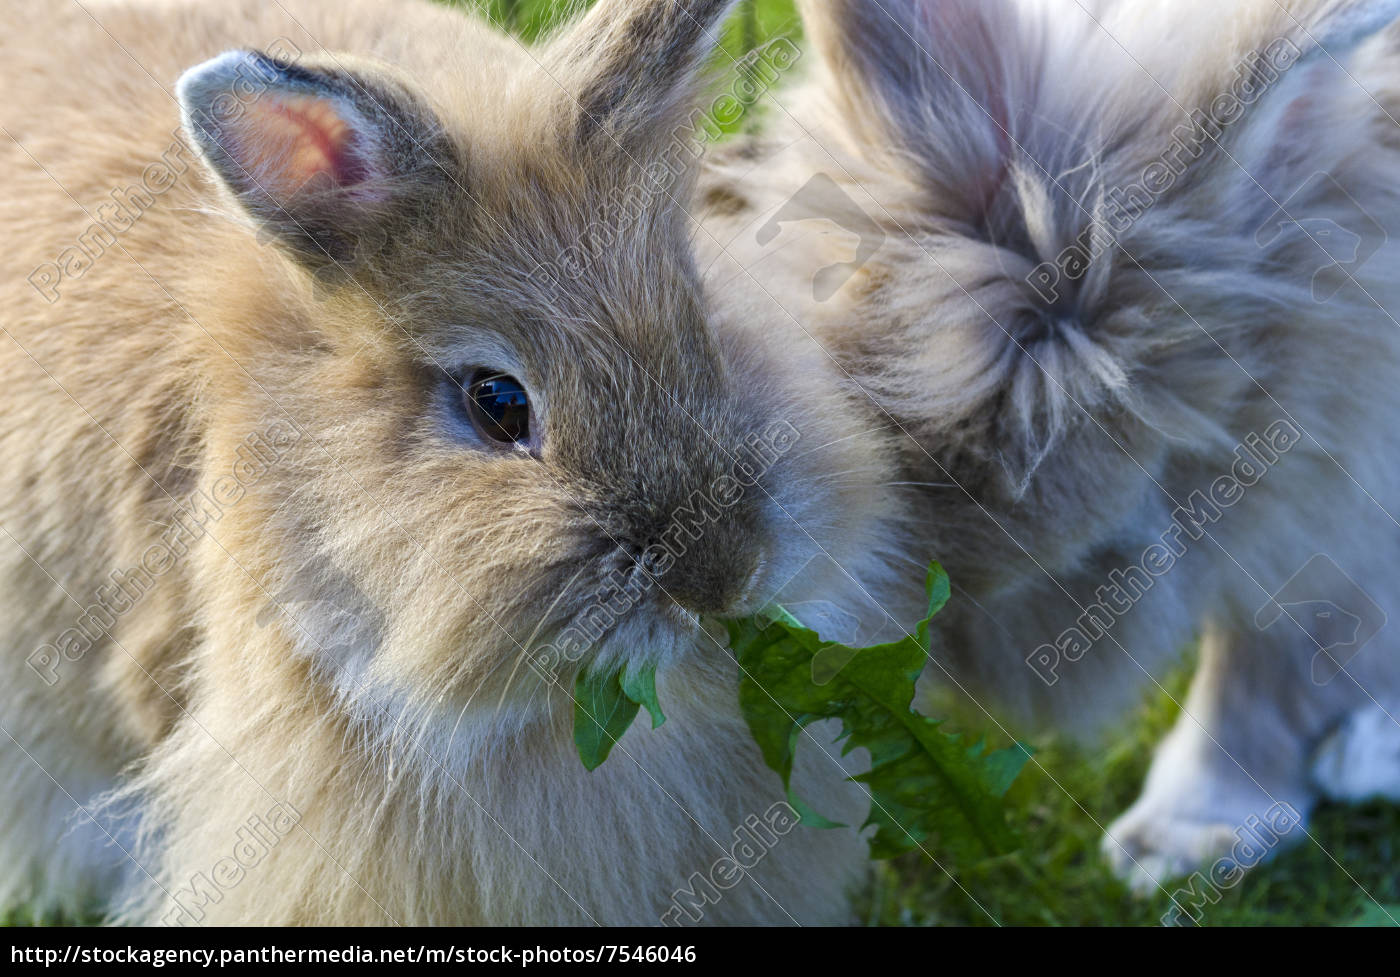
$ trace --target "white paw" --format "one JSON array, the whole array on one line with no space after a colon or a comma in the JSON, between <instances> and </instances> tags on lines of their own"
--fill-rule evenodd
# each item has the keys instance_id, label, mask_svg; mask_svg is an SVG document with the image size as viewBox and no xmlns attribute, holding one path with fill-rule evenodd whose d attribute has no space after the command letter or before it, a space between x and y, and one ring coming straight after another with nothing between
<instances>
[{"instance_id":1,"label":"white paw","mask_svg":"<svg viewBox=\"0 0 1400 977\"><path fill-rule=\"evenodd\" d=\"M1314 757L1313 774L1318 787L1333 800L1356 802L1378 797L1400 802L1400 713L1393 709L1388 712L1378 705L1371 705L1349 715L1318 749Z\"/></svg>"},{"instance_id":2,"label":"white paw","mask_svg":"<svg viewBox=\"0 0 1400 977\"><path fill-rule=\"evenodd\" d=\"M1234 886L1246 871L1269 857L1283 843L1302 836L1300 810L1286 802L1262 805L1259 811L1240 814L1236 820L1226 817L1203 818L1186 815L1176 805L1144 797L1109 827L1100 847L1114 871L1137 894L1147 896L1164 890L1170 895L1172 882L1200 871L1211 884L1220 889Z\"/></svg>"},{"instance_id":3,"label":"white paw","mask_svg":"<svg viewBox=\"0 0 1400 977\"><path fill-rule=\"evenodd\" d=\"M1222 822L1198 822L1172 819L1168 816L1155 817L1148 812L1139 812L1136 806L1111 825L1101 842L1101 848L1114 872L1138 895L1149 896L1168 886L1169 882L1186 876L1228 854L1236 842L1233 825Z\"/></svg>"}]
</instances>

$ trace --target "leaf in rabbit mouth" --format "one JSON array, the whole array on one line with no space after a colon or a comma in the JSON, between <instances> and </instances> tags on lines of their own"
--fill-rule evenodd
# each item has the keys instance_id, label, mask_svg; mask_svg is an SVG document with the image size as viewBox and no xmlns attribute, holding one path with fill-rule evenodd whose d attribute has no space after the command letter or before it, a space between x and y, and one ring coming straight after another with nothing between
<instances>
[{"instance_id":1,"label":"leaf in rabbit mouth","mask_svg":"<svg viewBox=\"0 0 1400 977\"><path fill-rule=\"evenodd\" d=\"M725 621L729 648L740 668L739 707L767 765L780 776L788 801L805 825L816 828L845 827L822 816L791 789L791 779L797 743L805 726L822 719L839 719L844 752L863 747L871 754L871 770L852 779L867 786L872 805L863 826L876 828L869 841L872 858L889 858L934 841L957 852L1001 854L1020 844L1006 821L1003 797L1032 751L1021 743L992 752L939 729L940 722L913 710L914 688L928 658L931 621L950 597L950 581L941 566L933 562L927 575L928 612L911 636L859 649L823 639L781 606L771 606L755 618ZM575 682L574 741L586 769L596 770L645 705L655 729L665 720L656 695L654 664L633 670L624 665L604 671L581 670Z\"/></svg>"},{"instance_id":2,"label":"leaf in rabbit mouth","mask_svg":"<svg viewBox=\"0 0 1400 977\"><path fill-rule=\"evenodd\" d=\"M643 705L651 718L653 730L666 721L657 697L655 682L655 663L633 669L625 665L609 670L581 669L575 681L574 741L584 767L592 772L605 761L617 741L628 729Z\"/></svg>"},{"instance_id":3,"label":"leaf in rabbit mouth","mask_svg":"<svg viewBox=\"0 0 1400 977\"><path fill-rule=\"evenodd\" d=\"M938 728L939 722L913 710L914 688L927 660L931 622L952 593L945 570L934 562L927 574L928 613L914 631L899 640L860 649L825 640L782 607L771 607L758 617L726 621L729 649L740 665L739 707L767 764L781 779L789 802L807 827L845 827L822 816L791 789L792 766L804 726L823 719L840 719L843 750L868 749L872 770L853 779L867 786L872 805L862 827L876 827L869 840L872 858L891 858L932 841L952 850L1002 854L1020 843L1007 823L1002 797L1030 758L1030 749L1021 743L991 752ZM658 702L655 664L632 670L624 665L604 670L581 670L574 684L574 743L587 770L596 770L644 706L654 729L666 720Z\"/></svg>"},{"instance_id":4,"label":"leaf in rabbit mouth","mask_svg":"<svg viewBox=\"0 0 1400 977\"><path fill-rule=\"evenodd\" d=\"M779 607L759 618L729 622L730 646L741 667L740 708L768 766L779 774L790 804L811 827L836 827L793 792L790 783L797 744L804 726L824 718L841 720L843 752L865 747L871 755L871 771L852 778L867 786L872 806L862 827L876 827L869 841L872 857L888 858L919 847L934 839L945 849L1000 854L1019 844L1006 821L1002 797L1031 754L1022 744L991 752L938 729L939 722L912 710L915 684L927 660L931 621L950 596L950 584L941 566L934 562L927 575L928 613L913 633L893 642L855 650L824 639Z\"/></svg>"}]
</instances>

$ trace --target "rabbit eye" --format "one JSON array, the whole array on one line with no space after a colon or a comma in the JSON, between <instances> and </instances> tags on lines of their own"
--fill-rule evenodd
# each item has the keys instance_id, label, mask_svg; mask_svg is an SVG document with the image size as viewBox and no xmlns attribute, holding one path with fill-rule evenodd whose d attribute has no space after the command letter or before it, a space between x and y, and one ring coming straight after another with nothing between
<instances>
[{"instance_id":1,"label":"rabbit eye","mask_svg":"<svg viewBox=\"0 0 1400 977\"><path fill-rule=\"evenodd\" d=\"M530 402L522 384L514 378L492 370L480 369L472 373L463 393L464 406L474 426L481 435L493 441L505 444L527 442L530 437Z\"/></svg>"}]
</instances>

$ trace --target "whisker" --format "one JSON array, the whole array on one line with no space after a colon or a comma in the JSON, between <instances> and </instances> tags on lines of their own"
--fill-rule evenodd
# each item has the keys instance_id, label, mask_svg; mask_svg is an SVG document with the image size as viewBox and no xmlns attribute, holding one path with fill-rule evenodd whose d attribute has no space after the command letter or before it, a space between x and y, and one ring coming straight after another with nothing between
<instances>
[{"instance_id":1,"label":"whisker","mask_svg":"<svg viewBox=\"0 0 1400 977\"><path fill-rule=\"evenodd\" d=\"M841 471L824 473L818 475L811 479L812 482L820 483L847 476L876 474L885 470L879 467L868 467L866 468L854 468Z\"/></svg>"},{"instance_id":2,"label":"whisker","mask_svg":"<svg viewBox=\"0 0 1400 977\"><path fill-rule=\"evenodd\" d=\"M565 598L576 581L588 568L588 564L583 564L564 585L540 618L534 629L523 645L521 652L515 656L515 664L507 680L506 688L496 708L498 712L519 666L527 657L535 639L559 603ZM446 747L449 753L465 714L476 696L487 683L512 656L504 656L488 670L481 678L464 703L455 722ZM537 578L544 575L543 571Z\"/></svg>"},{"instance_id":3,"label":"whisker","mask_svg":"<svg viewBox=\"0 0 1400 977\"><path fill-rule=\"evenodd\" d=\"M865 431L859 432L829 441L824 444L809 448L797 454L789 456L788 461L795 461L815 452L855 438L866 437L880 433L883 429L878 427Z\"/></svg>"},{"instance_id":4,"label":"whisker","mask_svg":"<svg viewBox=\"0 0 1400 977\"><path fill-rule=\"evenodd\" d=\"M534 640L550 616L585 571L592 566L585 562L566 583L558 595L541 616L540 621L516 658L516 662L507 678L496 708L497 714L503 705L521 666L528 656Z\"/></svg>"}]
</instances>

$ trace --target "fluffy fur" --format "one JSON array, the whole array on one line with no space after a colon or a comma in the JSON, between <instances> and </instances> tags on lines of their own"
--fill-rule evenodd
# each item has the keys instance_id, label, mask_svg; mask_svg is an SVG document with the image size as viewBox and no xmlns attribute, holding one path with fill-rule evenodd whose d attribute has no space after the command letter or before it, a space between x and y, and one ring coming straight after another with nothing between
<instances>
[{"instance_id":1,"label":"fluffy fur","mask_svg":"<svg viewBox=\"0 0 1400 977\"><path fill-rule=\"evenodd\" d=\"M790 563L779 507L830 523L820 538L854 562L896 505L860 506L860 484L798 490L825 470L880 470L878 448L851 439L856 413L814 394L815 377L786 377L763 348L737 346L711 330L677 210L664 199L586 279L560 286L530 276L566 249L648 161L669 114L608 97L634 70L686 102L705 36L669 4L607 4L535 55L463 15L424 4L273 5L113 6L16 27L6 40L15 96L34 116L8 119L6 221L16 238L6 299L7 448L37 450L30 474L6 467L7 619L13 622L4 722L35 760L14 753L5 773L20 803L7 837L6 902L117 896L117 919L165 920L179 892L234 848L240 825L283 801L302 813L301 825L202 917L204 921L655 923L676 891L734 847L734 830L782 799L734 708L736 676L714 644L697 646L696 613L736 607L740 584ZM181 115L174 88L184 70L235 46L268 46L285 37L305 53L296 63L341 79L331 94L365 91L434 158L426 170L395 170L376 178L374 247L341 216L318 229L297 209L269 232L280 202L249 194L238 200L198 163L51 307L23 279L91 220L70 197L91 208L164 152ZM804 449L720 520L598 652L658 659L667 726L626 740L602 770L586 773L571 743L572 701L526 666L525 655L596 602L608 572L626 570L676 509L728 467L745 436L800 413ZM291 421L305 436L210 527L102 643L43 686L24 658L70 626L112 568L136 566L190 493L235 470L245 437ZM862 842L848 833L806 832L786 838L706 919L841 921ZM480 363L508 369L530 386L544 439L539 458L493 450L452 430L440 372ZM134 864L97 829L69 835L71 809L45 769L134 857ZM325 277L320 245L340 249L355 278ZM587 129L571 93L595 88ZM689 5L710 30L725 4ZM832 885L805 884L821 865L835 867ZM363 146L364 165L403 163ZM96 813L98 794L121 784L120 796ZM305 199L314 215L345 201ZM859 513L849 524L824 518L831 510ZM65 38L60 58L41 37ZM122 93L94 106L93 91Z\"/></svg>"},{"instance_id":2,"label":"fluffy fur","mask_svg":"<svg viewBox=\"0 0 1400 977\"><path fill-rule=\"evenodd\" d=\"M1324 167L1386 227L1395 223L1393 39L1379 36L1342 52L1354 80L1315 58L1274 89L1056 303L1042 301L1025 276L1081 233L1101 196L1159 155L1183 112L1225 88L1236 59L1282 35L1304 46L1355 4L1242 2L1162 24L1125 2L1091 5L1172 96L1092 24L1071 32L1050 3L812 3L804 13L822 63L781 101L763 141L710 152L700 188L669 182L577 278L537 273L615 218L616 198L672 147L724 2L606 1L534 52L459 14L419 3L139 4L12 8L2 42L6 77L4 343L3 595L5 771L15 808L1 841L11 869L0 902L107 903L120 921L169 920L179 893L233 850L248 819L289 803L301 821L201 915L216 922L650 922L730 848L734 830L781 798L735 710L735 671L698 616L752 612L817 552L833 567L803 578L807 596L853 607L872 596L904 622L916 614L918 565L937 555L958 583L933 668L1003 721L1099 715L1131 700L1205 621L1212 624L1200 677L1140 802L1114 830L1125 871L1207 854L1195 840L1279 800L1311 806L1310 750L1351 713L1400 684L1386 629L1327 687L1310 683L1311 637L1254 630L1252 612L1319 548L1360 581L1396 579L1394 309L1391 244L1357 272L1359 285L1314 305L1296 240L1261 250L1253 234L1279 198ZM573 702L525 664L526 656L579 619L687 503L729 469L744 438L781 419L801 438L611 629L587 661L656 660L667 725L628 732L605 767L585 773L570 742ZM1090 652L1047 688L1025 662L1170 524L1173 506L1229 469L1233 445L1284 415L1308 434ZM248 436L271 430L284 450L99 640L44 684L25 659L73 626L113 570L135 566L176 520L177 504L237 471ZM790 833L704 916L707 921L840 921L865 856L855 832ZM51 304L25 280L93 223L92 210L163 154L181 121L201 158ZM826 303L812 297L814 270L849 257L832 236L765 248L756 230L817 172L858 204L882 248ZM450 423L451 373L476 364L509 371L529 387L541 436L535 455L491 449ZM247 116L201 125L220 67L181 74L231 49L265 48L284 37L301 51ZM334 117L319 156L276 141L259 112L308 95ZM856 817L861 803L817 730L799 787L827 810ZM267 177L307 165L322 182L287 188ZM1308 216L1339 212L1346 201L1320 193Z\"/></svg>"},{"instance_id":3,"label":"fluffy fur","mask_svg":"<svg viewBox=\"0 0 1400 977\"><path fill-rule=\"evenodd\" d=\"M708 173L700 247L728 321L761 323L832 351L831 369L867 394L872 429L891 434L920 527L910 552L938 555L956 584L932 673L966 698L975 715L1021 736L1027 720L1084 732L1164 681L1190 639L1203 632L1202 661L1179 724L1160 749L1141 800L1109 831L1104 850L1125 875L1147 888L1218 853L1214 841L1281 800L1306 813L1319 797L1312 751L1344 717L1394 701L1395 628L1384 626L1332 682L1313 682L1319 639L1299 621L1261 630L1255 614L1316 553L1328 555L1393 619L1400 490L1394 456L1396 301L1393 235L1324 302L1314 301L1312 275L1330 259L1308 236L1259 236L1275 211L1356 224L1358 206L1383 229L1400 226L1394 182L1397 106L1395 9L1386 3L1067 4L1022 2L811 2L803 18L821 57L810 83L770 112L762 150L742 147ZM1026 661L1102 601L1100 590L1129 568L1231 467L1235 446L1282 419L1299 428L1303 439L1194 540L1174 566L1048 685ZM1285 41L1297 57L1234 122L1190 142L1184 173L1109 242L1093 236L1091 222L1107 218L1115 189L1133 186L1195 126L1188 119L1237 82L1239 66ZM1103 245L1050 299L1028 284L1038 266L1083 240ZM860 238L880 241L880 249L830 301L815 300L812 276L824 265L850 260ZM769 243L757 231L799 191L813 217L839 216L840 234L803 225Z\"/></svg>"}]
</instances>

